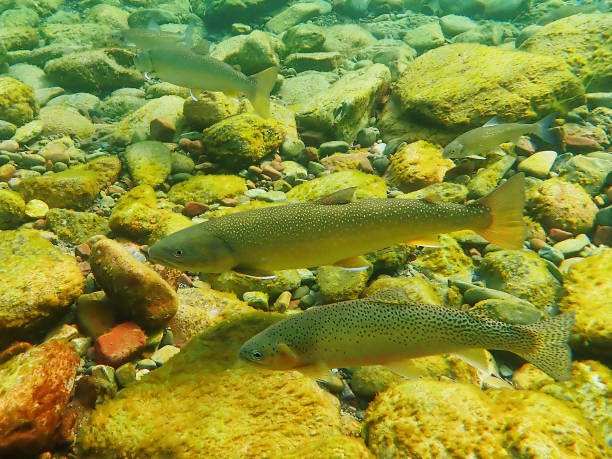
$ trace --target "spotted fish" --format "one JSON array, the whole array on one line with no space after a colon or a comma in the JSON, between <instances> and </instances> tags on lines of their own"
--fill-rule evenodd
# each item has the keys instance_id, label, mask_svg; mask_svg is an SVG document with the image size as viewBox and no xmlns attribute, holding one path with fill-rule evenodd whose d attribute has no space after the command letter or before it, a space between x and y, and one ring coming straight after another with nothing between
<instances>
[{"instance_id":1,"label":"spotted fish","mask_svg":"<svg viewBox=\"0 0 612 459\"><path fill-rule=\"evenodd\" d=\"M437 234L471 228L493 243L506 248L521 248L525 234L522 213L524 202L524 179L522 174L516 174L485 198L466 205L420 200L390 199L360 199L350 203L354 189L347 189L309 203L300 203L256 209L219 217L175 232L151 246L148 252L152 261L183 270L208 273L217 273L235 270L267 276L271 271L333 264L350 269L360 269L357 256L402 242L437 245Z\"/></svg>"},{"instance_id":2,"label":"spotted fish","mask_svg":"<svg viewBox=\"0 0 612 459\"><path fill-rule=\"evenodd\" d=\"M389 289L367 298L314 307L276 323L250 339L239 349L239 356L249 362L266 368L280 370L297 369L308 374L321 367L332 368L379 364L386 364L401 374L405 359L444 353L459 353L478 348L511 351L531 363L559 382L571 377L571 353L568 341L574 321L574 313L567 313L532 325L513 325L461 310L412 302L403 289Z\"/></svg>"}]
</instances>

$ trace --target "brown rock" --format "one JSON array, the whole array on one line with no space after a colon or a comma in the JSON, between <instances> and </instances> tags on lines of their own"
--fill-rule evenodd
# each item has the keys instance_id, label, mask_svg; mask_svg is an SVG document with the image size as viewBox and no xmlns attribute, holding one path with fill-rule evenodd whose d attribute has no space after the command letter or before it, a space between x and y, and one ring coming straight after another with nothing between
<instances>
[{"instance_id":1,"label":"brown rock","mask_svg":"<svg viewBox=\"0 0 612 459\"><path fill-rule=\"evenodd\" d=\"M535 251L539 251L542 248L547 246L548 244L543 240L535 238L534 238L529 241L530 243L530 248Z\"/></svg>"},{"instance_id":2,"label":"brown rock","mask_svg":"<svg viewBox=\"0 0 612 459\"><path fill-rule=\"evenodd\" d=\"M549 231L549 235L553 240L558 241L562 241L573 237L574 235L570 232L557 228L551 228Z\"/></svg>"},{"instance_id":3,"label":"brown rock","mask_svg":"<svg viewBox=\"0 0 612 459\"><path fill-rule=\"evenodd\" d=\"M229 198L224 198L220 200L220 203L225 206L232 207L233 207L237 206L239 202L236 199L227 197Z\"/></svg>"},{"instance_id":4,"label":"brown rock","mask_svg":"<svg viewBox=\"0 0 612 459\"><path fill-rule=\"evenodd\" d=\"M179 147L188 152L196 156L202 155L204 151L203 145L200 140L192 140L185 138L181 138L179 141Z\"/></svg>"},{"instance_id":5,"label":"brown rock","mask_svg":"<svg viewBox=\"0 0 612 459\"><path fill-rule=\"evenodd\" d=\"M278 170L267 164L263 166L262 171L264 174L270 177L273 182L282 178L282 174Z\"/></svg>"},{"instance_id":6,"label":"brown rock","mask_svg":"<svg viewBox=\"0 0 612 459\"><path fill-rule=\"evenodd\" d=\"M52 448L63 439L58 430L61 426L62 420L73 392L75 377L79 359L72 347L63 341L50 341L13 357L0 366L0 457L27 457Z\"/></svg>"},{"instance_id":7,"label":"brown rock","mask_svg":"<svg viewBox=\"0 0 612 459\"><path fill-rule=\"evenodd\" d=\"M126 322L116 326L106 333L97 338L95 345L95 353L97 360L101 363L115 367L115 368L128 361L140 353L146 344L146 336L142 329L134 323L130 322Z\"/></svg>"},{"instance_id":8,"label":"brown rock","mask_svg":"<svg viewBox=\"0 0 612 459\"><path fill-rule=\"evenodd\" d=\"M608 246L612 246L612 226L597 226L597 227L593 235L593 243L597 245L603 244Z\"/></svg>"},{"instance_id":9,"label":"brown rock","mask_svg":"<svg viewBox=\"0 0 612 459\"><path fill-rule=\"evenodd\" d=\"M197 202L192 201L186 203L182 212L185 216L189 217L193 217L201 214L209 210L209 206L205 204Z\"/></svg>"},{"instance_id":10,"label":"brown rock","mask_svg":"<svg viewBox=\"0 0 612 459\"><path fill-rule=\"evenodd\" d=\"M75 247L75 255L79 256L85 259L89 258L91 250L89 245L87 243L83 243L76 246Z\"/></svg>"},{"instance_id":11,"label":"brown rock","mask_svg":"<svg viewBox=\"0 0 612 459\"><path fill-rule=\"evenodd\" d=\"M175 123L171 120L164 118L156 118L151 121L150 126L150 136L152 140L157 140L163 142L170 142L173 138L176 131Z\"/></svg>"},{"instance_id":12,"label":"brown rock","mask_svg":"<svg viewBox=\"0 0 612 459\"><path fill-rule=\"evenodd\" d=\"M585 137L574 135L569 135L564 138L565 146L577 148L581 150L590 151L595 151L602 150L601 145L596 141L587 137Z\"/></svg>"}]
</instances>

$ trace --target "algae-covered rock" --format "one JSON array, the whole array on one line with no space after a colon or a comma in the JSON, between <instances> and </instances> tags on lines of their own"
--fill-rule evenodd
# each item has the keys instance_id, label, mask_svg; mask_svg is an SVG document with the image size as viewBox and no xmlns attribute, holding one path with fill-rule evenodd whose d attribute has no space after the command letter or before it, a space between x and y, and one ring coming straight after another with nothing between
<instances>
[{"instance_id":1,"label":"algae-covered rock","mask_svg":"<svg viewBox=\"0 0 612 459\"><path fill-rule=\"evenodd\" d=\"M313 24L299 24L286 30L282 37L282 39L287 48L289 54L294 53L304 53L321 51L326 38L324 30L320 27Z\"/></svg>"},{"instance_id":2,"label":"algae-covered rock","mask_svg":"<svg viewBox=\"0 0 612 459\"><path fill-rule=\"evenodd\" d=\"M267 120L253 114L244 113L224 119L203 131L202 143L207 156L212 160L227 168L238 169L245 168L260 161L266 155L276 152L283 142L285 135L285 130L281 124L271 119Z\"/></svg>"},{"instance_id":3,"label":"algae-covered rock","mask_svg":"<svg viewBox=\"0 0 612 459\"><path fill-rule=\"evenodd\" d=\"M229 25L233 22L244 21L250 21L259 15L268 14L275 9L284 5L285 3L279 0L243 0L239 1L227 0L208 0L203 2L206 14L205 17L207 23L211 26L218 27L223 24Z\"/></svg>"},{"instance_id":4,"label":"algae-covered rock","mask_svg":"<svg viewBox=\"0 0 612 459\"><path fill-rule=\"evenodd\" d=\"M399 187L402 191L411 192L442 181L447 171L455 166L452 160L446 158L442 158L442 149L425 141L418 141L402 146L391 158L390 164L384 176L390 185Z\"/></svg>"},{"instance_id":5,"label":"algae-covered rock","mask_svg":"<svg viewBox=\"0 0 612 459\"><path fill-rule=\"evenodd\" d=\"M551 273L546 262L530 250L501 250L486 254L481 263L478 272L488 288L501 290L526 300L542 309L554 305L561 286L558 280Z\"/></svg>"},{"instance_id":6,"label":"algae-covered rock","mask_svg":"<svg viewBox=\"0 0 612 459\"><path fill-rule=\"evenodd\" d=\"M584 82L586 88L591 92L610 89L609 83L612 76L612 51L609 45L610 36L612 32L612 14L577 14L553 22L544 26L521 44L520 49L533 53L548 56L558 60L567 62L569 66Z\"/></svg>"},{"instance_id":7,"label":"algae-covered rock","mask_svg":"<svg viewBox=\"0 0 612 459\"><path fill-rule=\"evenodd\" d=\"M397 196L398 199L424 199L432 201L463 203L467 200L468 190L465 185L448 182L441 182L439 183L435 183L415 191Z\"/></svg>"},{"instance_id":8,"label":"algae-covered rock","mask_svg":"<svg viewBox=\"0 0 612 459\"><path fill-rule=\"evenodd\" d=\"M303 201L312 201L345 188L356 187L355 196L358 198L386 197L387 186L382 178L355 170L346 170L319 177L296 186L287 193L287 198L290 200Z\"/></svg>"},{"instance_id":9,"label":"algae-covered rock","mask_svg":"<svg viewBox=\"0 0 612 459\"><path fill-rule=\"evenodd\" d=\"M368 59L375 63L384 64L390 69L393 80L396 80L406 69L409 63L417 54L415 50L401 41L390 39L383 39L361 50L356 57L359 59Z\"/></svg>"},{"instance_id":10,"label":"algae-covered rock","mask_svg":"<svg viewBox=\"0 0 612 459\"><path fill-rule=\"evenodd\" d=\"M496 115L505 121L536 120L556 110L565 110L573 104L580 105L584 92L580 79L574 76L564 62L554 58L475 44L453 44L435 49L419 57L410 63L406 71L397 82L394 92L398 97L404 110L409 111L409 117L416 121L428 121L452 129L480 126Z\"/></svg>"},{"instance_id":11,"label":"algae-covered rock","mask_svg":"<svg viewBox=\"0 0 612 459\"><path fill-rule=\"evenodd\" d=\"M479 313L481 312L495 320L513 324L522 325L531 324L545 319L544 313L535 306L526 301L513 301L508 299L494 298L490 298L478 302L473 306Z\"/></svg>"},{"instance_id":12,"label":"algae-covered rock","mask_svg":"<svg viewBox=\"0 0 612 459\"><path fill-rule=\"evenodd\" d=\"M307 71L330 72L341 66L343 57L339 52L309 52L307 53L295 53L291 54L285 59L284 64L299 73Z\"/></svg>"},{"instance_id":13,"label":"algae-covered rock","mask_svg":"<svg viewBox=\"0 0 612 459\"><path fill-rule=\"evenodd\" d=\"M152 269L137 260L116 241L104 238L94 244L91 248L90 262L93 274L108 296L114 303L120 306L119 315L133 320L146 327L158 327L164 325L173 317L177 310L178 302L176 291Z\"/></svg>"},{"instance_id":14,"label":"algae-covered rock","mask_svg":"<svg viewBox=\"0 0 612 459\"><path fill-rule=\"evenodd\" d=\"M109 219L109 226L112 231L118 234L139 240L148 237L159 222L159 212L157 209L157 200L153 188L148 185L140 185L132 189L123 195L117 202Z\"/></svg>"},{"instance_id":15,"label":"algae-covered rock","mask_svg":"<svg viewBox=\"0 0 612 459\"><path fill-rule=\"evenodd\" d=\"M125 158L132 177L137 185L145 184L154 187L162 184L171 171L171 157L170 150L162 142L154 141L142 141L128 146L125 152Z\"/></svg>"},{"instance_id":16,"label":"algae-covered rock","mask_svg":"<svg viewBox=\"0 0 612 459\"><path fill-rule=\"evenodd\" d=\"M606 184L607 178L612 171L612 155L610 158L596 157L585 155L576 155L560 167L558 172L560 178L569 182L579 184L584 190L592 195L599 193L603 189Z\"/></svg>"},{"instance_id":17,"label":"algae-covered rock","mask_svg":"<svg viewBox=\"0 0 612 459\"><path fill-rule=\"evenodd\" d=\"M199 95L197 102L190 98L186 99L183 106L183 113L186 120L193 127L199 129L207 128L220 121L239 112L240 108L238 101L225 95L223 92L205 91Z\"/></svg>"},{"instance_id":18,"label":"algae-covered rock","mask_svg":"<svg viewBox=\"0 0 612 459\"><path fill-rule=\"evenodd\" d=\"M474 268L471 258L466 255L455 239L442 233L438 238L439 247L425 247L415 260L411 262L412 266L429 277L444 282L449 278L466 282L470 282L473 276Z\"/></svg>"},{"instance_id":19,"label":"algae-covered rock","mask_svg":"<svg viewBox=\"0 0 612 459\"><path fill-rule=\"evenodd\" d=\"M320 288L320 291L325 301L330 303L352 299L357 299L365 288L371 273L371 268L358 271L347 270L343 267L331 266L320 266L317 271L317 282ZM369 265L363 257L362 258L365 267Z\"/></svg>"},{"instance_id":20,"label":"algae-covered rock","mask_svg":"<svg viewBox=\"0 0 612 459\"><path fill-rule=\"evenodd\" d=\"M168 235L185 228L194 225L193 221L187 217L179 213L166 209L159 209L157 216L157 223L154 227L147 241L150 246Z\"/></svg>"},{"instance_id":21,"label":"algae-covered rock","mask_svg":"<svg viewBox=\"0 0 612 459\"><path fill-rule=\"evenodd\" d=\"M484 392L475 386L445 381L417 380L406 382L379 395L368 409L363 433L367 446L379 457L427 457L433 455L440 457L513 457L517 455L543 459L550 457L603 457L607 454L598 427L592 425L571 405L539 392L501 390Z\"/></svg>"},{"instance_id":22,"label":"algae-covered rock","mask_svg":"<svg viewBox=\"0 0 612 459\"><path fill-rule=\"evenodd\" d=\"M276 15L266 23L265 28L273 33L280 34L290 28L315 16L319 15L321 11L320 5L316 3L305 2L303 3L297 3L285 9L280 13Z\"/></svg>"},{"instance_id":23,"label":"algae-covered rock","mask_svg":"<svg viewBox=\"0 0 612 459\"><path fill-rule=\"evenodd\" d=\"M33 27L24 25L18 26L9 26L0 28L0 39L8 51L31 49L38 45L39 35L37 29Z\"/></svg>"},{"instance_id":24,"label":"algae-covered rock","mask_svg":"<svg viewBox=\"0 0 612 459\"><path fill-rule=\"evenodd\" d=\"M468 184L468 197L474 199L483 197L489 194L497 187L499 182L513 165L516 161L516 157L509 155L505 155L498 160L487 164L486 167L481 168Z\"/></svg>"},{"instance_id":25,"label":"algae-covered rock","mask_svg":"<svg viewBox=\"0 0 612 459\"><path fill-rule=\"evenodd\" d=\"M0 119L20 126L32 120L38 113L39 107L34 95L33 89L20 81L10 77L0 77Z\"/></svg>"},{"instance_id":26,"label":"algae-covered rock","mask_svg":"<svg viewBox=\"0 0 612 459\"><path fill-rule=\"evenodd\" d=\"M93 201L102 189L117 180L121 165L118 158L109 156L96 159L86 164L74 166L63 172L28 178L19 183L15 188L27 202L32 199L39 199L47 203L51 208L56 207L78 210L85 210Z\"/></svg>"},{"instance_id":27,"label":"algae-covered rock","mask_svg":"<svg viewBox=\"0 0 612 459\"><path fill-rule=\"evenodd\" d=\"M373 295L378 292L395 288L401 288L405 290L409 298L415 302L436 305L443 305L443 299L435 285L430 281L421 277L393 277L382 275L374 281L363 291L362 296L367 297Z\"/></svg>"},{"instance_id":28,"label":"algae-covered rock","mask_svg":"<svg viewBox=\"0 0 612 459\"><path fill-rule=\"evenodd\" d=\"M394 273L401 269L406 263L409 258L412 254L414 247L407 244L398 244L363 255L372 267L372 273L374 276L382 273Z\"/></svg>"},{"instance_id":29,"label":"algae-covered rock","mask_svg":"<svg viewBox=\"0 0 612 459\"><path fill-rule=\"evenodd\" d=\"M31 339L29 333L35 328L46 325L49 321L58 317L83 291L85 280L74 258L64 254L36 231L29 230L19 231L0 231L0 347L12 339L24 338Z\"/></svg>"},{"instance_id":30,"label":"algae-covered rock","mask_svg":"<svg viewBox=\"0 0 612 459\"><path fill-rule=\"evenodd\" d=\"M431 22L417 27L406 32L403 39L408 45L416 50L420 53L443 45L446 41L438 22Z\"/></svg>"},{"instance_id":31,"label":"algae-covered rock","mask_svg":"<svg viewBox=\"0 0 612 459\"><path fill-rule=\"evenodd\" d=\"M598 210L591 198L580 185L567 182L558 178L551 178L540 183L527 191L526 209L534 219L543 225L545 229L558 228L574 233L584 233L589 231L593 226L596 214Z\"/></svg>"},{"instance_id":32,"label":"algae-covered rock","mask_svg":"<svg viewBox=\"0 0 612 459\"><path fill-rule=\"evenodd\" d=\"M48 211L45 217L46 226L58 236L63 241L76 245L87 242L89 238L100 234L104 235L109 232L108 221L104 218L92 213L84 212L79 212L68 209L63 209L55 208Z\"/></svg>"},{"instance_id":33,"label":"algae-covered rock","mask_svg":"<svg viewBox=\"0 0 612 459\"><path fill-rule=\"evenodd\" d=\"M9 190L0 189L0 230L4 230L13 229L20 224L24 217L25 203L21 196L16 192Z\"/></svg>"},{"instance_id":34,"label":"algae-covered rock","mask_svg":"<svg viewBox=\"0 0 612 459\"><path fill-rule=\"evenodd\" d=\"M350 142L354 139L358 131L367 126L376 102L388 88L391 78L389 70L383 64L375 64L353 72L349 72L327 89L302 102L296 109L296 121L300 127L321 132L330 139L338 139Z\"/></svg>"},{"instance_id":35,"label":"algae-covered rock","mask_svg":"<svg viewBox=\"0 0 612 459\"><path fill-rule=\"evenodd\" d=\"M258 291L267 293L271 299L275 298L284 291L292 291L300 286L301 280L300 273L296 270L284 270L280 271L275 271L276 277L271 279L259 278L233 271L229 271L219 274L209 274L207 278L213 288L218 290L235 293L238 297L242 297L245 292Z\"/></svg>"},{"instance_id":36,"label":"algae-covered rock","mask_svg":"<svg viewBox=\"0 0 612 459\"><path fill-rule=\"evenodd\" d=\"M612 356L612 308L610 308L610 298L612 298L612 281L610 275L612 268L612 250L608 249L572 265L568 274L564 278L564 293L558 305L562 311L576 311L576 321L572 343L576 348L586 353L598 355Z\"/></svg>"},{"instance_id":37,"label":"algae-covered rock","mask_svg":"<svg viewBox=\"0 0 612 459\"><path fill-rule=\"evenodd\" d=\"M241 194L246 191L246 182L243 178L232 175L198 175L190 178L173 186L168 193L168 197L171 201L182 204L192 201L209 204L215 202L227 197L233 197Z\"/></svg>"},{"instance_id":38,"label":"algae-covered rock","mask_svg":"<svg viewBox=\"0 0 612 459\"><path fill-rule=\"evenodd\" d=\"M201 283L194 288L178 289L178 308L177 312L167 325L172 329L175 341L178 345L183 345L196 336L210 329L214 326L237 315L254 312L255 309L238 299L235 294L214 290L207 284Z\"/></svg>"},{"instance_id":39,"label":"algae-covered rock","mask_svg":"<svg viewBox=\"0 0 612 459\"><path fill-rule=\"evenodd\" d=\"M43 134L48 135L58 135L75 136L81 138L85 138L91 136L94 132L94 128L93 124L89 119L82 115L74 108L62 105L52 105L41 108L39 118L44 124Z\"/></svg>"},{"instance_id":40,"label":"algae-covered rock","mask_svg":"<svg viewBox=\"0 0 612 459\"><path fill-rule=\"evenodd\" d=\"M373 35L362 27L356 24L341 24L325 28L326 39L324 45L325 51L336 51L351 57L366 47L373 44L377 41Z\"/></svg>"},{"instance_id":41,"label":"algae-covered rock","mask_svg":"<svg viewBox=\"0 0 612 459\"><path fill-rule=\"evenodd\" d=\"M138 109L125 115L116 125L117 133L130 134L136 131L143 131L149 134L151 121L157 118L164 118L178 126L182 116L184 99L174 95L161 96L163 97L150 100L144 105Z\"/></svg>"},{"instance_id":42,"label":"algae-covered rock","mask_svg":"<svg viewBox=\"0 0 612 459\"><path fill-rule=\"evenodd\" d=\"M44 68L48 77L62 87L75 91L84 91L101 92L126 87L138 87L145 81L142 73L130 66L133 56L131 52L117 48L98 50L90 50L70 54L48 61Z\"/></svg>"},{"instance_id":43,"label":"algae-covered rock","mask_svg":"<svg viewBox=\"0 0 612 459\"><path fill-rule=\"evenodd\" d=\"M303 453L316 445L325 452L324 457L369 458L370 454L359 439L342 437L338 400L320 388L315 381L293 371L270 371L238 362L237 351L246 340L284 316L260 312L228 319L214 328L196 337L165 365L125 389L120 397L98 406L81 429L76 446L80 457L87 458L123 455L136 456L162 454L189 457L321 457L316 451L310 455ZM338 445L334 453L333 444L321 446L325 437L333 438ZM151 412L163 412L165 416L151 416Z\"/></svg>"},{"instance_id":44,"label":"algae-covered rock","mask_svg":"<svg viewBox=\"0 0 612 459\"><path fill-rule=\"evenodd\" d=\"M219 43L211 52L211 56L232 65L236 65L240 67L241 71L248 75L254 74L264 70L270 67L278 67L280 63L279 55L284 55L284 45L282 41L271 34L258 30L256 30L247 35L240 35L232 37Z\"/></svg>"}]
</instances>

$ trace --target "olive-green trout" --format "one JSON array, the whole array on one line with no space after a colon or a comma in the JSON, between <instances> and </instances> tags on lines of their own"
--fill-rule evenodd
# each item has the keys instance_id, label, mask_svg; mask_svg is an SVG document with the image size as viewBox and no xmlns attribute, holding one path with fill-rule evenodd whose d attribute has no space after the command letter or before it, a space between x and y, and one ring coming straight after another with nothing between
<instances>
[{"instance_id":1,"label":"olive-green trout","mask_svg":"<svg viewBox=\"0 0 612 459\"><path fill-rule=\"evenodd\" d=\"M547 116L538 122L530 124L524 123L507 123L499 124L497 118L493 118L483 126L473 129L460 135L445 147L443 153L443 157L448 158L463 158L468 156L481 155L492 150L504 142L511 141L516 143L521 136L527 134L534 134L551 144L556 142L555 136L549 129L550 125L557 115L553 113Z\"/></svg>"},{"instance_id":2,"label":"olive-green trout","mask_svg":"<svg viewBox=\"0 0 612 459\"><path fill-rule=\"evenodd\" d=\"M250 339L239 349L239 356L247 361L267 368L280 370L297 369L311 375L316 367L332 368L379 364L389 365L391 369L402 374L402 366L397 363L411 358L444 353L458 353L472 349L488 349L509 351L518 355L560 382L571 377L571 353L568 342L574 321L574 312L557 316L545 321L529 325L513 325L497 321L478 314L445 307L421 304L410 301L404 289L390 289L367 298L314 307L276 323Z\"/></svg>"},{"instance_id":3,"label":"olive-green trout","mask_svg":"<svg viewBox=\"0 0 612 459\"><path fill-rule=\"evenodd\" d=\"M472 229L491 242L506 248L521 248L525 234L525 229L522 217L524 202L524 178L522 174L516 174L487 196L467 205L451 203L401 199L360 199L350 203L354 189L341 190L314 202L289 204L250 210L223 216L186 228L169 235L150 247L148 251L151 261L191 272L218 273L233 269L250 273L265 273L270 276L270 271L335 264L346 268L357 269L355 257L402 242L423 243L437 245L437 234L466 229Z\"/></svg>"},{"instance_id":4,"label":"olive-green trout","mask_svg":"<svg viewBox=\"0 0 612 459\"><path fill-rule=\"evenodd\" d=\"M212 57L194 53L185 46L166 44L158 47L145 49L136 56L135 63L137 68L146 73L151 72L161 79L174 84L188 88L197 93L201 90L222 91L229 95L244 94L248 97L257 112L264 117L269 117L269 95L276 81L278 70L275 66L249 77L238 71L228 64Z\"/></svg>"}]
</instances>

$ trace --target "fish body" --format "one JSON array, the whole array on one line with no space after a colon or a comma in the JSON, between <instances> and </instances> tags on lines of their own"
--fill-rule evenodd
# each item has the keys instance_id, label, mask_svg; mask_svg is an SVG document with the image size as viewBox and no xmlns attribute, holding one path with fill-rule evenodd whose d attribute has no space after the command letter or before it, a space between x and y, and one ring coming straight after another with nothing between
<instances>
[{"instance_id":1,"label":"fish body","mask_svg":"<svg viewBox=\"0 0 612 459\"><path fill-rule=\"evenodd\" d=\"M231 95L241 93L246 95L260 115L267 117L269 113L269 94L275 84L278 68L272 67L250 77L238 71L228 64L212 57L194 53L184 45L162 45L157 47L145 49L136 56L135 63L137 68L144 72L151 72L163 80L171 83L198 91L203 90L222 91Z\"/></svg>"},{"instance_id":2,"label":"fish body","mask_svg":"<svg viewBox=\"0 0 612 459\"><path fill-rule=\"evenodd\" d=\"M239 356L246 361L271 369L282 370L307 368L322 364L329 368L390 363L412 358L443 353L453 353L468 349L489 349L510 351L524 358L557 380L568 380L571 370L571 354L568 342L574 319L573 313L565 314L546 321L530 325L512 325L460 310L411 302L402 289L391 289L367 298L314 307L276 323L250 339L239 349Z\"/></svg>"},{"instance_id":3,"label":"fish body","mask_svg":"<svg viewBox=\"0 0 612 459\"><path fill-rule=\"evenodd\" d=\"M560 19L578 14L586 14L593 13L598 11L603 12L607 12L609 9L605 0L601 0L598 4L585 5L580 2L573 5L564 5L554 10L540 18L537 23L540 25L545 25Z\"/></svg>"},{"instance_id":4,"label":"fish body","mask_svg":"<svg viewBox=\"0 0 612 459\"><path fill-rule=\"evenodd\" d=\"M437 234L470 228L502 247L521 248L525 230L522 219L522 211L524 200L524 178L518 173L485 198L468 205L420 200L388 199L361 199L354 202L336 203L328 197L315 202L290 204L252 210L219 217L173 233L155 244L148 251L152 261L184 270L209 273L223 272L232 269L268 272L276 270L333 264L398 243L413 241L436 241Z\"/></svg>"},{"instance_id":5,"label":"fish body","mask_svg":"<svg viewBox=\"0 0 612 459\"><path fill-rule=\"evenodd\" d=\"M508 123L498 124L496 117L483 126L471 130L460 135L445 147L442 157L449 158L460 158L477 155L481 155L493 149L502 143L508 141L516 142L523 135L530 134L534 134L546 141L550 143L554 143L555 139L549 127L557 114L551 114L536 123L529 124L523 123Z\"/></svg>"},{"instance_id":6,"label":"fish body","mask_svg":"<svg viewBox=\"0 0 612 459\"><path fill-rule=\"evenodd\" d=\"M185 44L185 36L176 34L163 32L157 29L143 28L134 28L132 29L124 29L121 33L126 42L142 50L163 46L179 46Z\"/></svg>"}]
</instances>

